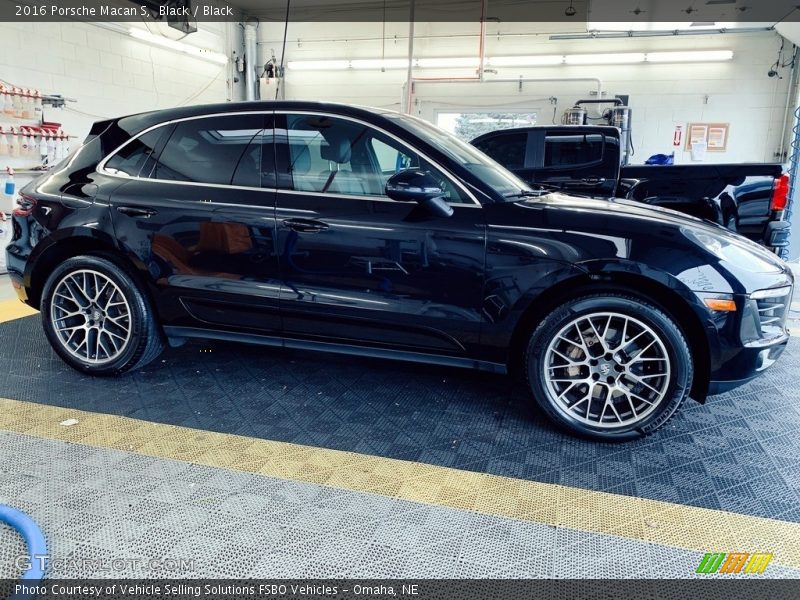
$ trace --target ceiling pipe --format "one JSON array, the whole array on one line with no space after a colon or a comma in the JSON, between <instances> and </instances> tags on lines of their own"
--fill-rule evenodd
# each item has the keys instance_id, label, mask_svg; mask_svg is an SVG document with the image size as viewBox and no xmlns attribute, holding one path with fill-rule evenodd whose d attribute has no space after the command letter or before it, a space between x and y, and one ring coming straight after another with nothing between
<instances>
[{"instance_id":1,"label":"ceiling pipe","mask_svg":"<svg viewBox=\"0 0 800 600\"><path fill-rule=\"evenodd\" d=\"M481 9L480 29L479 52L479 56L478 77L482 82L484 79L485 56L486 52L486 9L488 0L482 0Z\"/></svg>"},{"instance_id":2,"label":"ceiling pipe","mask_svg":"<svg viewBox=\"0 0 800 600\"><path fill-rule=\"evenodd\" d=\"M416 84L427 83L518 83L521 91L523 83L532 83L549 82L562 83L585 82L591 82L595 84L598 97L601 97L603 90L603 83L602 79L595 77L544 77L540 78L534 77L504 78L481 80L475 77L452 78L442 77L440 78L411 78L410 83L406 83L412 91L406 90L410 103L413 93L413 89Z\"/></svg>"},{"instance_id":3,"label":"ceiling pipe","mask_svg":"<svg viewBox=\"0 0 800 600\"><path fill-rule=\"evenodd\" d=\"M754 33L760 33L774 31L774 27L752 27L750 28L717 29L682 30L662 31L638 31L616 32L597 32L566 34L556 34L548 36L550 41L569 40L612 39L635 38L662 37L697 36L701 36Z\"/></svg>"},{"instance_id":4,"label":"ceiling pipe","mask_svg":"<svg viewBox=\"0 0 800 600\"><path fill-rule=\"evenodd\" d=\"M256 69L258 63L257 52L257 35L258 21L254 20L248 20L244 26L245 62L246 67L244 72L245 82L245 100L252 101L256 99L255 93L257 76Z\"/></svg>"},{"instance_id":5,"label":"ceiling pipe","mask_svg":"<svg viewBox=\"0 0 800 600\"><path fill-rule=\"evenodd\" d=\"M408 66L406 86L405 103L405 114L411 114L412 106L413 82L413 64L414 44L415 16L415 0L411 0L410 5L409 31L408 50Z\"/></svg>"},{"instance_id":6,"label":"ceiling pipe","mask_svg":"<svg viewBox=\"0 0 800 600\"><path fill-rule=\"evenodd\" d=\"M486 54L486 12L488 0L482 0L480 22L478 58L478 69L475 76L463 77L420 77L414 78L412 75L412 66L413 56L409 52L409 75L406 84L407 110L407 114L410 114L415 82L484 82Z\"/></svg>"}]
</instances>

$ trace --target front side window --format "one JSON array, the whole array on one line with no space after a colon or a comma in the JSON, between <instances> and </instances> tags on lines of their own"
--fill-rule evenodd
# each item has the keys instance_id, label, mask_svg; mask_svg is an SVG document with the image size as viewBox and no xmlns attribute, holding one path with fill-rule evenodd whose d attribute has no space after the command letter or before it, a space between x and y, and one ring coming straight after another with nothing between
<instances>
[{"instance_id":1,"label":"front side window","mask_svg":"<svg viewBox=\"0 0 800 600\"><path fill-rule=\"evenodd\" d=\"M386 112L385 116L390 119L413 135L441 151L451 160L468 171L496 193L509 199L513 199L519 196L520 192L531 191L530 187L518 177L484 153L453 135L417 117Z\"/></svg>"},{"instance_id":2,"label":"front side window","mask_svg":"<svg viewBox=\"0 0 800 600\"><path fill-rule=\"evenodd\" d=\"M458 203L471 202L448 177L416 153L380 131L361 123L324 115L288 114L286 118L286 130L276 133L276 142L280 147L277 153L284 155L288 163L284 170L286 176L279 176L282 188L323 194L385 197L385 185L389 178L399 171L410 168L420 168L429 172L439 180L449 202Z\"/></svg>"},{"instance_id":3,"label":"front side window","mask_svg":"<svg viewBox=\"0 0 800 600\"><path fill-rule=\"evenodd\" d=\"M154 179L195 183L232 185L259 187L266 162L262 155L264 128L264 117L260 115L227 115L188 120L178 123L155 164L150 177Z\"/></svg>"}]
</instances>

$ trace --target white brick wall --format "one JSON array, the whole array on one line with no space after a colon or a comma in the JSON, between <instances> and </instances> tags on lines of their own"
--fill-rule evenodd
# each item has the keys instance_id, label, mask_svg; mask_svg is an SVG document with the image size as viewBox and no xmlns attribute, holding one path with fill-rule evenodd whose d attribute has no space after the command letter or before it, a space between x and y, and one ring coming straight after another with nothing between
<instances>
[{"instance_id":1,"label":"white brick wall","mask_svg":"<svg viewBox=\"0 0 800 600\"><path fill-rule=\"evenodd\" d=\"M179 105L226 101L228 68L169 50L156 47L121 33L112 32L90 24L71 22L67 23L0 23L0 78L17 86L38 89L45 93L57 93L78 100L62 110L45 108L45 119L62 123L67 132L82 138L87 134L92 123L100 119ZM202 22L199 27L217 34L219 46L211 49L224 53L224 24ZM28 178L19 175L17 184L24 184ZM0 211L8 208L0 198ZM0 157L0 170L4 170L5 164ZM0 114L0 125L5 122Z\"/></svg>"},{"instance_id":2,"label":"white brick wall","mask_svg":"<svg viewBox=\"0 0 800 600\"><path fill-rule=\"evenodd\" d=\"M217 102L226 100L228 71L225 67L151 45L122 34L106 30L91 24L71 22L67 23L0 23L0 78L21 87L37 88L46 93L58 93L78 99L68 105L72 110L46 110L47 119L63 123L69 132L84 137L94 120L125 114L175 106L183 103L210 83L209 87L189 103ZM226 52L221 34L215 51ZM222 24L207 24L220 32Z\"/></svg>"},{"instance_id":3,"label":"white brick wall","mask_svg":"<svg viewBox=\"0 0 800 600\"><path fill-rule=\"evenodd\" d=\"M487 74L485 78L552 77L600 77L609 96L628 93L633 111L635 153L634 162L642 162L651 154L672 152L673 127L695 121L731 123L728 152L708 154L705 162L775 161L774 153L779 147L789 75L785 69L783 79L769 78L766 73L775 61L781 38L774 32L767 33L598 40L550 41L544 24L488 24L487 55L567 54L729 49L736 53L733 62L708 64L648 64L621 66L566 66L539 68L502 68L497 75ZM504 106L513 109L537 110L540 124L551 123L554 108L545 98L557 96L556 119L558 123L564 110L594 89L592 83L525 83L521 93L516 84L421 84L416 89L416 113L435 122L437 112L454 112L463 109ZM287 71L286 98L330 100L399 109L405 70L369 71ZM381 57L381 24L348 23L327 25L323 30L313 24L290 24L286 60L309 60ZM417 35L472 34L473 38L421 37L416 44L415 57L477 56L477 23L418 25ZM404 57L407 49L407 24L387 24L386 57ZM274 48L280 54L283 26L274 24L260 27L262 59ZM472 77L471 69L429 70L416 71L417 77ZM676 149L676 162L690 163L690 154L681 147ZM538 30L539 35L517 35ZM563 23L550 29L563 29Z\"/></svg>"}]
</instances>

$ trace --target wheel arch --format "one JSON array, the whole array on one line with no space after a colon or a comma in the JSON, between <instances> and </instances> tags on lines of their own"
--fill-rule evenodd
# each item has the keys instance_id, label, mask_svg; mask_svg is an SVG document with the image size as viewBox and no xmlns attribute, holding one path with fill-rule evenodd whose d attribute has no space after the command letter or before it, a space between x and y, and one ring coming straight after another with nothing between
<instances>
[{"instance_id":1,"label":"wheel arch","mask_svg":"<svg viewBox=\"0 0 800 600\"><path fill-rule=\"evenodd\" d=\"M527 341L535 326L548 314L566 300L588 293L609 292L624 293L652 304L674 319L685 335L693 356L695 375L691 391L691 398L703 403L708 395L711 365L711 351L709 341L706 336L704 324L684 297L666 283L639 273L624 271L607 270L601 273L589 272L569 277L558 282L530 300L514 329L511 339L509 357L509 371L521 374L522 358Z\"/></svg>"},{"instance_id":2,"label":"wheel arch","mask_svg":"<svg viewBox=\"0 0 800 600\"><path fill-rule=\"evenodd\" d=\"M54 236L29 263L31 267L30 271L26 274L27 292L30 304L36 309L40 309L42 294L46 281L57 265L70 258L86 254L100 255L114 262L129 273L138 283L143 284L139 270L133 262L119 250L111 237L101 232L93 230L70 229L58 232L58 237ZM140 285L143 292L149 296L149 291L146 286Z\"/></svg>"}]
</instances>

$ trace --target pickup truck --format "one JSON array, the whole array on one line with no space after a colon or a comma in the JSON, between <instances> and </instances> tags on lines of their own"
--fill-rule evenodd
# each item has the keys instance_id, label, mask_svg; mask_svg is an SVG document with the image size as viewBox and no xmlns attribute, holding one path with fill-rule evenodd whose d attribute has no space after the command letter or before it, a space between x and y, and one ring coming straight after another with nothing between
<instances>
[{"instance_id":1,"label":"pickup truck","mask_svg":"<svg viewBox=\"0 0 800 600\"><path fill-rule=\"evenodd\" d=\"M545 189L559 189L569 193L599 197L632 199L647 204L668 208L717 223L771 249L778 254L789 245L790 225L785 219L790 181L781 164L703 164L659 166L651 165L621 165L620 130L610 126L567 126L538 126L494 131L475 138L471 143L533 186Z\"/></svg>"}]
</instances>

